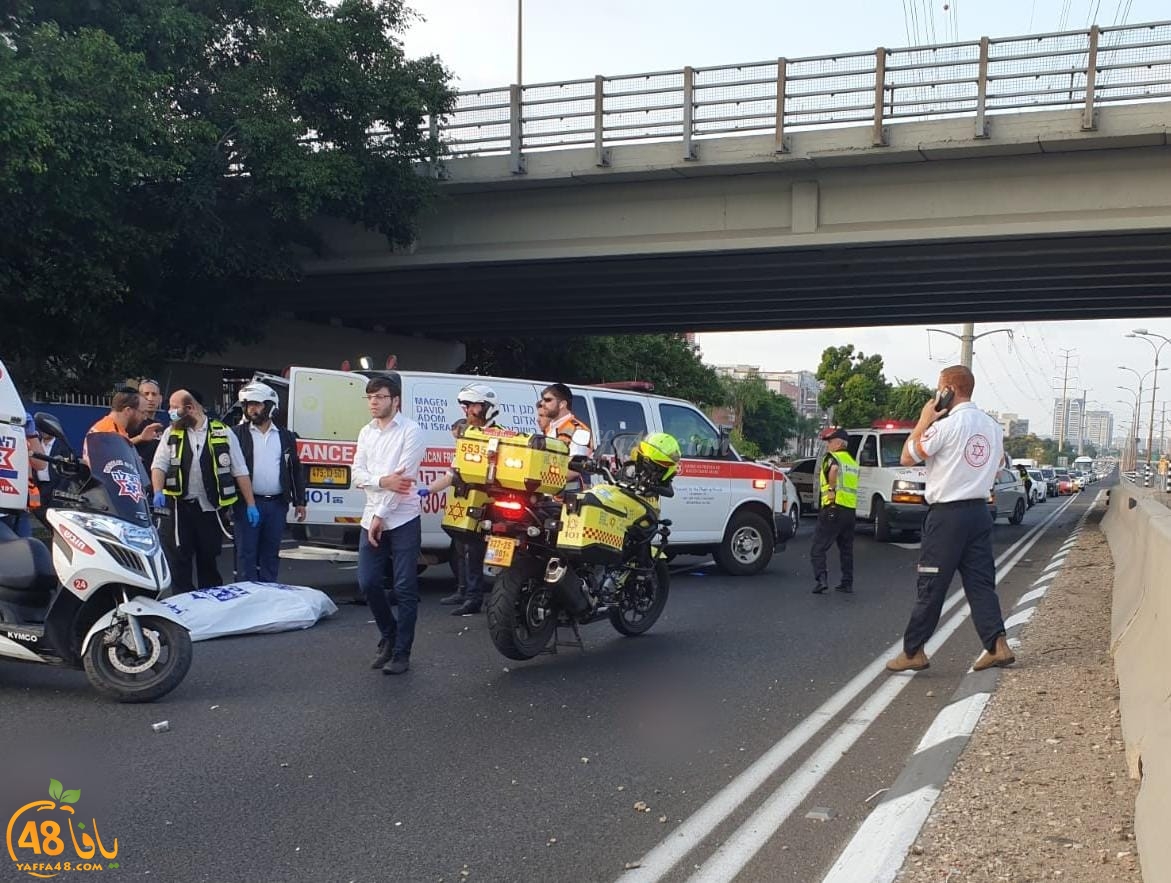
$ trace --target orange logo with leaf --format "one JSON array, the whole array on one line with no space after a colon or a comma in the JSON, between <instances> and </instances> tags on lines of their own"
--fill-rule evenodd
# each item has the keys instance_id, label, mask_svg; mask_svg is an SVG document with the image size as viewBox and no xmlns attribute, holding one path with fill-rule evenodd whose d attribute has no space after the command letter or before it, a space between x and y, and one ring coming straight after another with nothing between
<instances>
[{"instance_id":1,"label":"orange logo with leaf","mask_svg":"<svg viewBox=\"0 0 1171 883\"><path fill-rule=\"evenodd\" d=\"M81 799L80 789L65 790L58 780L50 778L49 795L52 799L34 801L19 808L9 819L6 830L6 844L9 856L16 865L16 869L36 878L47 879L69 872L100 871L119 868L117 837L112 840L112 847L107 848L100 836L96 819L91 818L89 825L76 818L75 804Z\"/></svg>"}]
</instances>

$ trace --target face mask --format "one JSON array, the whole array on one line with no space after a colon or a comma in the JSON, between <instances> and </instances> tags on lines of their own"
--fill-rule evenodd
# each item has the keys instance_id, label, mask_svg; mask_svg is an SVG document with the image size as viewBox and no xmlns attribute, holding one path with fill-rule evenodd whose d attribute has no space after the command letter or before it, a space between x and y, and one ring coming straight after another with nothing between
<instances>
[{"instance_id":1,"label":"face mask","mask_svg":"<svg viewBox=\"0 0 1171 883\"><path fill-rule=\"evenodd\" d=\"M181 410L173 408L168 411L169 418L172 423L177 422L181 418L182 414Z\"/></svg>"}]
</instances>

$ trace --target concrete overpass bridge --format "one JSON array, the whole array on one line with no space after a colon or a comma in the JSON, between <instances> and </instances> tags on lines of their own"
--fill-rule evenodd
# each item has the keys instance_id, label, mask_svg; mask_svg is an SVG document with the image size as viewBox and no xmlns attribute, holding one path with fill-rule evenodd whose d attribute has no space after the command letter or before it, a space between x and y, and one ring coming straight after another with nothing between
<instances>
[{"instance_id":1,"label":"concrete overpass bridge","mask_svg":"<svg viewBox=\"0 0 1171 883\"><path fill-rule=\"evenodd\" d=\"M566 328L596 332L792 328L977 320L1027 320L1138 316L1171 312L1171 22L926 47L895 49L518 87L466 94L441 129L452 155L427 170L441 179L443 198L410 251L391 252L381 237L351 226L321 221L328 252L305 265L306 279L284 296L298 314L449 337Z\"/></svg>"}]
</instances>

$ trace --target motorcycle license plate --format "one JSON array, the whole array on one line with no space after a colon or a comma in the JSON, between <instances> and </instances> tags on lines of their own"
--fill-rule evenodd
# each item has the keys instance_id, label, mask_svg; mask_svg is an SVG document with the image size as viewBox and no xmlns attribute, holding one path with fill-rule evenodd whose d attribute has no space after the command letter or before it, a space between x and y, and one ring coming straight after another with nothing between
<instances>
[{"instance_id":1,"label":"motorcycle license plate","mask_svg":"<svg viewBox=\"0 0 1171 883\"><path fill-rule=\"evenodd\" d=\"M485 566L504 567L510 566L516 545L516 540L509 537L491 537L488 541L484 562Z\"/></svg>"}]
</instances>

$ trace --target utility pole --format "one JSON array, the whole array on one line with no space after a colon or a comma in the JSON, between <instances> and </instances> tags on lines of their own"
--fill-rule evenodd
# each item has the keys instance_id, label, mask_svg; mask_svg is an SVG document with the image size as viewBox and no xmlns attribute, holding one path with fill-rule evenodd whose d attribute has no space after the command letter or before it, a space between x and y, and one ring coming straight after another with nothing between
<instances>
[{"instance_id":1,"label":"utility pole","mask_svg":"<svg viewBox=\"0 0 1171 883\"><path fill-rule=\"evenodd\" d=\"M1069 366L1070 359L1075 350L1071 349L1061 349L1065 362L1061 403L1062 413L1058 436L1058 454L1060 455L1063 451L1065 439L1068 433L1069 404L1067 399Z\"/></svg>"},{"instance_id":2,"label":"utility pole","mask_svg":"<svg viewBox=\"0 0 1171 883\"><path fill-rule=\"evenodd\" d=\"M1083 389L1083 395L1081 399L1081 409L1079 417L1079 431L1077 456L1080 457L1084 455L1084 446L1086 431L1086 405L1088 390Z\"/></svg>"},{"instance_id":3,"label":"utility pole","mask_svg":"<svg viewBox=\"0 0 1171 883\"><path fill-rule=\"evenodd\" d=\"M523 85L522 73L523 45L523 0L517 0L517 51L516 64L517 68L516 83L519 86Z\"/></svg>"},{"instance_id":4,"label":"utility pole","mask_svg":"<svg viewBox=\"0 0 1171 883\"><path fill-rule=\"evenodd\" d=\"M977 335L974 331L974 322L963 323L961 335L950 331L934 328L927 328L925 331L945 334L961 341L960 363L971 370L974 356L973 346L975 341L989 335L999 333L1006 333L1013 339L1013 330L1004 328L991 330Z\"/></svg>"}]
</instances>

